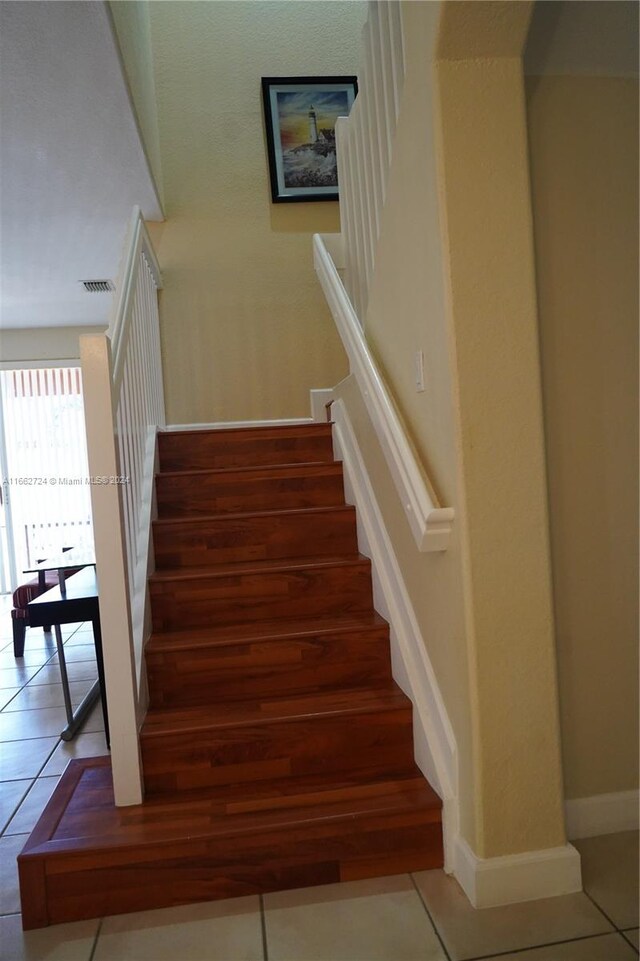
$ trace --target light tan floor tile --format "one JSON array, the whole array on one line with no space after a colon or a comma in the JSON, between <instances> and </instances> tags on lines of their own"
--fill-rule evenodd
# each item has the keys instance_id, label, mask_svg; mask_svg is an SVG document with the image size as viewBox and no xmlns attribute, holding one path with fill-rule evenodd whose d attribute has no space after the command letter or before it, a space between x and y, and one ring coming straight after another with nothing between
<instances>
[{"instance_id":1,"label":"light tan floor tile","mask_svg":"<svg viewBox=\"0 0 640 961\"><path fill-rule=\"evenodd\" d=\"M188 961L263 961L262 935L259 898L253 896L104 918L93 961Z\"/></svg>"},{"instance_id":2,"label":"light tan floor tile","mask_svg":"<svg viewBox=\"0 0 640 961\"><path fill-rule=\"evenodd\" d=\"M90 626L89 628L81 628L64 642L66 647L72 647L78 645L94 645L94 637L93 630Z\"/></svg>"},{"instance_id":3,"label":"light tan floor tile","mask_svg":"<svg viewBox=\"0 0 640 961\"><path fill-rule=\"evenodd\" d=\"M457 883L440 871L426 871L413 875L434 922L453 961L500 953L552 942L611 932L613 928L585 894L580 893L494 908L474 909Z\"/></svg>"},{"instance_id":4,"label":"light tan floor tile","mask_svg":"<svg viewBox=\"0 0 640 961\"><path fill-rule=\"evenodd\" d=\"M32 778L23 780L7 781L0 783L0 833L4 828L11 818L29 789L33 782Z\"/></svg>"},{"instance_id":5,"label":"light tan floor tile","mask_svg":"<svg viewBox=\"0 0 640 961\"><path fill-rule=\"evenodd\" d=\"M95 733L78 734L71 742L61 742L46 765L42 772L43 777L62 774L69 760L73 758L101 756L109 753L106 744L104 733L99 732Z\"/></svg>"},{"instance_id":6,"label":"light tan floor tile","mask_svg":"<svg viewBox=\"0 0 640 961\"><path fill-rule=\"evenodd\" d=\"M638 911L639 889L638 880L638 831L620 833L572 841L581 854L584 888L618 928L630 928L638 925L639 916Z\"/></svg>"},{"instance_id":7,"label":"light tan floor tile","mask_svg":"<svg viewBox=\"0 0 640 961\"><path fill-rule=\"evenodd\" d=\"M81 731L83 734L96 733L104 731L104 720L102 708L102 701L99 699L94 705L82 726Z\"/></svg>"},{"instance_id":8,"label":"light tan floor tile","mask_svg":"<svg viewBox=\"0 0 640 961\"><path fill-rule=\"evenodd\" d=\"M18 810L9 823L5 831L5 835L28 833L32 831L59 779L57 776L38 778L21 804Z\"/></svg>"},{"instance_id":9,"label":"light tan floor tile","mask_svg":"<svg viewBox=\"0 0 640 961\"><path fill-rule=\"evenodd\" d=\"M57 744L59 739L55 737L42 738L8 742L2 745L0 753L0 781L34 778L39 774L41 768Z\"/></svg>"},{"instance_id":10,"label":"light tan floor tile","mask_svg":"<svg viewBox=\"0 0 640 961\"><path fill-rule=\"evenodd\" d=\"M4 714L19 711L58 707L64 706L64 700L61 683L56 684L27 686L4 707ZM92 678L83 680L70 682L70 689L73 706L77 706L93 684Z\"/></svg>"},{"instance_id":11,"label":"light tan floor tile","mask_svg":"<svg viewBox=\"0 0 640 961\"><path fill-rule=\"evenodd\" d=\"M633 944L636 949L640 949L639 938L639 928L634 929L626 930L624 932L625 937Z\"/></svg>"},{"instance_id":12,"label":"light tan floor tile","mask_svg":"<svg viewBox=\"0 0 640 961\"><path fill-rule=\"evenodd\" d=\"M442 961L446 956L409 877L402 876L369 880L267 894L264 899L267 944L270 961Z\"/></svg>"},{"instance_id":13,"label":"light tan floor tile","mask_svg":"<svg viewBox=\"0 0 640 961\"><path fill-rule=\"evenodd\" d=\"M86 679L90 678L95 679L97 676L97 670L94 662L87 661L68 663L67 668L67 673L70 681ZM30 686L38 686L44 684L52 684L60 682L60 673L58 664L51 664L41 668L37 674L29 681Z\"/></svg>"},{"instance_id":14,"label":"light tan floor tile","mask_svg":"<svg viewBox=\"0 0 640 961\"><path fill-rule=\"evenodd\" d=\"M84 921L68 924L56 925L33 931L23 932L19 914L8 917L0 918L0 944L2 948L2 961L89 961L93 948L99 920Z\"/></svg>"},{"instance_id":15,"label":"light tan floor tile","mask_svg":"<svg viewBox=\"0 0 640 961\"><path fill-rule=\"evenodd\" d=\"M637 955L618 933L537 948L512 954L502 954L486 961L635 961Z\"/></svg>"},{"instance_id":16,"label":"light tan floor tile","mask_svg":"<svg viewBox=\"0 0 640 961\"><path fill-rule=\"evenodd\" d=\"M0 691L0 710L4 709L7 705L11 703L15 696L21 690L20 686L15 688L7 688Z\"/></svg>"},{"instance_id":17,"label":"light tan floor tile","mask_svg":"<svg viewBox=\"0 0 640 961\"><path fill-rule=\"evenodd\" d=\"M29 681L41 669L37 666L24 666L16 665L12 667L0 669L0 689L13 688L20 687Z\"/></svg>"},{"instance_id":18,"label":"light tan floor tile","mask_svg":"<svg viewBox=\"0 0 640 961\"><path fill-rule=\"evenodd\" d=\"M45 649L29 649L25 643L23 658L15 658L12 647L9 649L0 653L0 669L5 669L17 666L42 666L48 659L51 655Z\"/></svg>"},{"instance_id":19,"label":"light tan floor tile","mask_svg":"<svg viewBox=\"0 0 640 961\"><path fill-rule=\"evenodd\" d=\"M51 654L55 649L55 637L53 632L46 633L39 627L34 629L27 629L25 640L25 651L35 651L50 650Z\"/></svg>"},{"instance_id":20,"label":"light tan floor tile","mask_svg":"<svg viewBox=\"0 0 640 961\"><path fill-rule=\"evenodd\" d=\"M92 644L86 644L65 645L65 660L67 664L79 661L95 661L95 646ZM51 659L50 663L56 666L59 662L59 657L57 653Z\"/></svg>"},{"instance_id":21,"label":"light tan floor tile","mask_svg":"<svg viewBox=\"0 0 640 961\"><path fill-rule=\"evenodd\" d=\"M7 836L0 837L0 914L7 914L20 912L20 904L18 886L18 876L16 858L21 851L27 839L28 833L23 835Z\"/></svg>"},{"instance_id":22,"label":"light tan floor tile","mask_svg":"<svg viewBox=\"0 0 640 961\"><path fill-rule=\"evenodd\" d=\"M59 735L67 723L64 709L59 707L42 709L0 713L0 743L4 742L37 738Z\"/></svg>"}]
</instances>

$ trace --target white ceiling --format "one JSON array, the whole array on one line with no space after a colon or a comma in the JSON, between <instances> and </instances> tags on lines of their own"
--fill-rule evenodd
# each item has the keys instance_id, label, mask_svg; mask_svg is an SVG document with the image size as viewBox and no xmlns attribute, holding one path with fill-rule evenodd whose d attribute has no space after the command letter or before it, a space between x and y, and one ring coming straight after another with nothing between
<instances>
[{"instance_id":1,"label":"white ceiling","mask_svg":"<svg viewBox=\"0 0 640 961\"><path fill-rule=\"evenodd\" d=\"M146 219L161 220L162 215L133 114L106 5L95 0L0 2L0 232L1 254L0 287L0 327L17 328L105 324L112 295L83 293L79 280L116 278L122 243L132 207L138 203Z\"/></svg>"}]
</instances>

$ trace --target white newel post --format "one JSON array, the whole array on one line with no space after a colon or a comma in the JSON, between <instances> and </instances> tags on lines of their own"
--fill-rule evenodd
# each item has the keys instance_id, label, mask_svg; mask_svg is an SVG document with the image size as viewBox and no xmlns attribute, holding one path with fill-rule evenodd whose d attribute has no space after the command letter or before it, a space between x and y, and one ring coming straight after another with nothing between
<instances>
[{"instance_id":1,"label":"white newel post","mask_svg":"<svg viewBox=\"0 0 640 961\"><path fill-rule=\"evenodd\" d=\"M116 805L122 806L140 803L143 797L143 784L137 721L137 685L127 575L127 567L121 498L122 488L118 483L94 484L91 490L100 614L111 741L111 760ZM113 404L111 351L109 338L105 334L80 336L80 348L87 433L88 464L91 478L117 478L121 475L116 441Z\"/></svg>"}]
</instances>

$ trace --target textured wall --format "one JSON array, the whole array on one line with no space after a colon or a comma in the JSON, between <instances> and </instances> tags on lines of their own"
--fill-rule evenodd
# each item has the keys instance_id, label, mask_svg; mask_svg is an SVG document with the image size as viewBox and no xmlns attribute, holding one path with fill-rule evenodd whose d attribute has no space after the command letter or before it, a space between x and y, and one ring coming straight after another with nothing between
<instances>
[{"instance_id":1,"label":"textured wall","mask_svg":"<svg viewBox=\"0 0 640 961\"><path fill-rule=\"evenodd\" d=\"M5 365L14 364L18 367L25 363L41 361L80 360L79 336L83 334L95 334L103 329L99 326L34 328L28 329L9 329L0 331L0 361Z\"/></svg>"},{"instance_id":2,"label":"textured wall","mask_svg":"<svg viewBox=\"0 0 640 961\"><path fill-rule=\"evenodd\" d=\"M111 0L109 7L113 20L128 83L143 140L146 153L156 185L161 198L163 193L155 84L152 55L149 8L149 0Z\"/></svg>"},{"instance_id":3,"label":"textured wall","mask_svg":"<svg viewBox=\"0 0 640 961\"><path fill-rule=\"evenodd\" d=\"M347 373L343 351L313 271L311 233L339 229L337 203L271 205L259 85L261 76L356 74L365 4L354 2L185 2L152 3L151 22L160 134L160 144L167 222L154 232L166 284L161 301L167 413L172 423L309 416L309 389L331 386Z\"/></svg>"},{"instance_id":4,"label":"textured wall","mask_svg":"<svg viewBox=\"0 0 640 961\"><path fill-rule=\"evenodd\" d=\"M637 555L638 381L638 84L632 80L579 76L547 76L528 80L529 125L545 411L557 645L560 681L565 793L570 798L626 790L638 786L638 559Z\"/></svg>"}]
</instances>

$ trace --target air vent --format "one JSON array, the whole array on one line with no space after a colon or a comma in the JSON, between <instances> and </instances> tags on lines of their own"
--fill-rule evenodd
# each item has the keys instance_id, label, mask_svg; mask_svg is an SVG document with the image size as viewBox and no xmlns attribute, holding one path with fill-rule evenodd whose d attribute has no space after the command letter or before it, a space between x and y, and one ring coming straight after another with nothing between
<instances>
[{"instance_id":1,"label":"air vent","mask_svg":"<svg viewBox=\"0 0 640 961\"><path fill-rule=\"evenodd\" d=\"M115 290L115 287L112 281L108 280L86 280L80 282L84 288L86 292L94 293L111 292Z\"/></svg>"}]
</instances>

